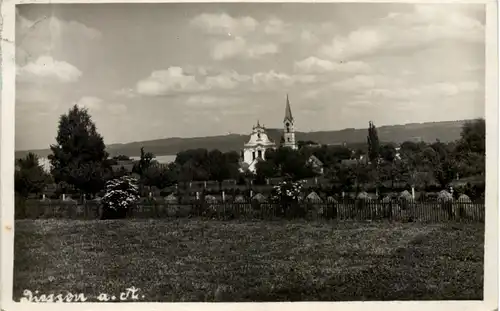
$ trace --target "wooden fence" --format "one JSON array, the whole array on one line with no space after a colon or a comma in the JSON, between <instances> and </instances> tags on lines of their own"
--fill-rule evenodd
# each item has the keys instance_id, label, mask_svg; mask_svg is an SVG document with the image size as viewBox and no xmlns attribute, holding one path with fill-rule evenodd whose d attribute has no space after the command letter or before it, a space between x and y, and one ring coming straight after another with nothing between
<instances>
[{"instance_id":1,"label":"wooden fence","mask_svg":"<svg viewBox=\"0 0 500 311\"><path fill-rule=\"evenodd\" d=\"M315 202L311 201L291 204L258 202L257 201L241 203L229 202L221 202L213 203L198 201L182 204L161 202L145 204L138 204L129 209L126 218L178 218L191 217L222 220L231 219L255 219L268 220L284 218L302 218L312 220L324 219L361 221L376 220L429 222L445 222L449 221L472 222L484 222L485 216L485 203L463 202L414 202L410 201L390 202L355 200L345 200L341 202ZM16 208L16 219L39 219L54 218L77 219L102 219L102 209L101 204L93 203L78 204L74 203L56 203L33 202L25 204L17 203Z\"/></svg>"}]
</instances>

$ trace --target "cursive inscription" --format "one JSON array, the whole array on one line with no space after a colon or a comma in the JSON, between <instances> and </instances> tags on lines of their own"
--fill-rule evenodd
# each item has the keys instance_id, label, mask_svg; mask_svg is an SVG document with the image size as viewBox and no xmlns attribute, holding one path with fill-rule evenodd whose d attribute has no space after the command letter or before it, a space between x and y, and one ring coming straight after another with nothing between
<instances>
[{"instance_id":1,"label":"cursive inscription","mask_svg":"<svg viewBox=\"0 0 500 311\"><path fill-rule=\"evenodd\" d=\"M20 300L20 302L49 303L79 302L93 301L106 302L131 301L136 301L144 298L144 295L139 295L140 289L132 286L119 293L116 295L105 293L101 293L98 295L93 297L80 293L53 294L39 294L39 291L32 292L31 290L23 290L23 296Z\"/></svg>"},{"instance_id":2,"label":"cursive inscription","mask_svg":"<svg viewBox=\"0 0 500 311\"><path fill-rule=\"evenodd\" d=\"M111 301L115 301L118 299L121 301L134 300L138 300L140 299L138 293L139 289L132 286L132 287L128 288L123 292L120 293L118 297L116 296L111 296L102 292L97 298L98 301L107 302ZM144 298L143 294L141 298Z\"/></svg>"},{"instance_id":3,"label":"cursive inscription","mask_svg":"<svg viewBox=\"0 0 500 311\"><path fill-rule=\"evenodd\" d=\"M33 292L29 290L24 290L23 297L19 300L22 302L84 302L89 299L82 293L76 294L69 293L65 294L44 294L38 295L38 291Z\"/></svg>"}]
</instances>

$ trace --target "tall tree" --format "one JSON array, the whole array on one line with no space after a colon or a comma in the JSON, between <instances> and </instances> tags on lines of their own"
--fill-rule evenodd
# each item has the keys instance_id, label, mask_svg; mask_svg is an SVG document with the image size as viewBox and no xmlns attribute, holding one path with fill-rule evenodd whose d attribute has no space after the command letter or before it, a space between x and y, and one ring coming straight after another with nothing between
<instances>
[{"instance_id":1,"label":"tall tree","mask_svg":"<svg viewBox=\"0 0 500 311\"><path fill-rule=\"evenodd\" d=\"M58 127L58 133L56 139L57 144L50 146L52 153L49 157L52 167L52 174L56 183L63 182L73 186L84 194L94 195L104 188L104 177L108 168L105 162L108 156L102 136L98 133L95 125L87 110L74 105L66 114L61 115Z\"/></svg>"},{"instance_id":2,"label":"tall tree","mask_svg":"<svg viewBox=\"0 0 500 311\"><path fill-rule=\"evenodd\" d=\"M207 169L211 180L218 181L220 185L224 179L228 179L230 176L229 164L226 160L225 155L221 151L217 150L211 150L208 154Z\"/></svg>"},{"instance_id":3,"label":"tall tree","mask_svg":"<svg viewBox=\"0 0 500 311\"><path fill-rule=\"evenodd\" d=\"M461 134L461 138L459 144L460 151L464 152L472 152L481 154L485 154L486 135L485 132L485 119L475 119L477 120L467 122L463 125Z\"/></svg>"},{"instance_id":4,"label":"tall tree","mask_svg":"<svg viewBox=\"0 0 500 311\"><path fill-rule=\"evenodd\" d=\"M369 160L373 163L377 163L379 158L380 152L380 148L378 135L377 130L375 126L371 120L369 124L367 140L368 144L368 154Z\"/></svg>"},{"instance_id":5,"label":"tall tree","mask_svg":"<svg viewBox=\"0 0 500 311\"><path fill-rule=\"evenodd\" d=\"M371 174L366 174L370 177L363 178L366 176L362 173L358 178L358 182L364 181L362 180L367 179L372 177L375 182L376 187L376 191L378 194L378 188L380 184L379 164L380 160L380 145L377 130L375 126L371 120L369 124L367 140L368 144L368 158L372 164Z\"/></svg>"},{"instance_id":6,"label":"tall tree","mask_svg":"<svg viewBox=\"0 0 500 311\"><path fill-rule=\"evenodd\" d=\"M153 153L144 151L144 147L141 147L140 152L141 152L140 159L134 166L133 171L133 172L139 174L137 175L143 176L148 169L148 168L152 166L153 162L153 160L155 157Z\"/></svg>"}]
</instances>

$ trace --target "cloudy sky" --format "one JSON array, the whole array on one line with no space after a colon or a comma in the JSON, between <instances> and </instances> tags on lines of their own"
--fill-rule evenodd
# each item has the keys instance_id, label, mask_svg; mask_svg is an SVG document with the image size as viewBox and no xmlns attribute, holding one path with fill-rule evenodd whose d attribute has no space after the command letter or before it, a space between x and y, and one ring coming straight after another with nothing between
<instances>
[{"instance_id":1,"label":"cloudy sky","mask_svg":"<svg viewBox=\"0 0 500 311\"><path fill-rule=\"evenodd\" d=\"M87 107L106 143L125 142L168 137L187 137L249 132L258 119L268 127L281 127L288 92L298 131L308 131L366 127L370 119L377 125L463 119L484 116L485 10L483 5L436 4L426 5L398 4L214 4L51 4L18 6L16 24L17 66L16 99L16 150L46 148L55 140L58 118L74 104Z\"/></svg>"}]
</instances>

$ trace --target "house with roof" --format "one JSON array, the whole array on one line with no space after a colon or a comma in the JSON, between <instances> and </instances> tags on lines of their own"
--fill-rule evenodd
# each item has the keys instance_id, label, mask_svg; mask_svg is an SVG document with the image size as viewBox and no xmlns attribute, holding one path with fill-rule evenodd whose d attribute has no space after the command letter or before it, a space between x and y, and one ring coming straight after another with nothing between
<instances>
[{"instance_id":1,"label":"house with roof","mask_svg":"<svg viewBox=\"0 0 500 311\"><path fill-rule=\"evenodd\" d=\"M312 155L308 158L307 163L309 165L310 165L314 172L321 175L324 173L324 166L323 162L319 160L316 156Z\"/></svg>"}]
</instances>

